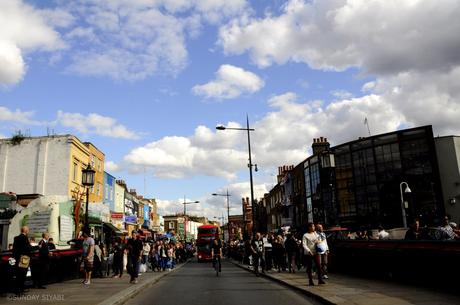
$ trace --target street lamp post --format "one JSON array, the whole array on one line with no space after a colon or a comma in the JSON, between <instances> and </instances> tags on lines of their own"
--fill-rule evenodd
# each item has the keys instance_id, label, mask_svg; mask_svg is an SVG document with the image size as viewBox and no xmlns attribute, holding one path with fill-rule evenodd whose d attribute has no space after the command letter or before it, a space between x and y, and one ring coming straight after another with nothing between
<instances>
[{"instance_id":1,"label":"street lamp post","mask_svg":"<svg viewBox=\"0 0 460 305\"><path fill-rule=\"evenodd\" d=\"M225 196L227 201L227 228L228 238L227 242L231 241L230 240L230 236L229 221L230 212L229 197L232 196L228 193L228 189L227 188L226 194L222 194L214 193L211 195L216 196Z\"/></svg>"},{"instance_id":2,"label":"street lamp post","mask_svg":"<svg viewBox=\"0 0 460 305\"><path fill-rule=\"evenodd\" d=\"M217 126L216 129L219 130L238 130L247 131L248 144L249 164L248 163L250 178L250 184L251 198L252 220L252 232L253 238L255 235L255 219L254 198L253 177L252 167L253 168L254 167L256 172L258 170L257 168L257 164L252 164L251 148L250 139L250 131L254 131L255 129L250 128L249 125L249 120L247 115L247 123L246 128L234 128L223 126ZM245 212L243 208L243 217Z\"/></svg>"},{"instance_id":3,"label":"street lamp post","mask_svg":"<svg viewBox=\"0 0 460 305\"><path fill-rule=\"evenodd\" d=\"M89 163L86 169L82 169L82 185L86 187L86 198L85 217L84 232L89 232L89 222L88 217L89 211L88 213L89 207L88 209L89 203L89 191L90 187L94 185L94 180L95 170L92 169L90 164Z\"/></svg>"},{"instance_id":4,"label":"street lamp post","mask_svg":"<svg viewBox=\"0 0 460 305\"><path fill-rule=\"evenodd\" d=\"M407 227L406 208L403 195L403 190L402 188L404 184L405 186L404 193L411 193L411 190L407 182L401 182L400 185L401 204L401 208L403 224L404 228L408 228Z\"/></svg>"},{"instance_id":5,"label":"street lamp post","mask_svg":"<svg viewBox=\"0 0 460 305\"><path fill-rule=\"evenodd\" d=\"M187 221L186 212L186 205L189 204L195 203L199 203L199 201L186 202L186 198L184 194L184 200L182 204L184 205L184 240L186 243L186 236L187 238L186 233Z\"/></svg>"}]
</instances>

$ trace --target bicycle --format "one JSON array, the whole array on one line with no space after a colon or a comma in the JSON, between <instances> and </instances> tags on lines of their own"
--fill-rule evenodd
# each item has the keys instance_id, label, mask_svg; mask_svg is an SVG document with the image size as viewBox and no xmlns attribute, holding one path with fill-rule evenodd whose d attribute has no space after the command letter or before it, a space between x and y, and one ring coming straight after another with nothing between
<instances>
[{"instance_id":1,"label":"bicycle","mask_svg":"<svg viewBox=\"0 0 460 305\"><path fill-rule=\"evenodd\" d=\"M221 273L221 256L219 255L214 255L213 260L213 261L214 268L216 272L216 277L219 277L219 273Z\"/></svg>"}]
</instances>

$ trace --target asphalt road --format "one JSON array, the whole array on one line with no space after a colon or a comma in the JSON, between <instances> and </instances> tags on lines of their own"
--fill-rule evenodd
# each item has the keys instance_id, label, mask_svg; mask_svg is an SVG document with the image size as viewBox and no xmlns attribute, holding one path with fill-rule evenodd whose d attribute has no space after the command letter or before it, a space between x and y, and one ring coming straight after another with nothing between
<instances>
[{"instance_id":1,"label":"asphalt road","mask_svg":"<svg viewBox=\"0 0 460 305\"><path fill-rule=\"evenodd\" d=\"M223 262L221 275L217 278L210 263L198 263L194 261L187 264L179 270L163 278L157 283L131 299L125 304L132 305L146 304L159 305L253 305L294 305L298 304L307 305L312 304L317 305L319 303L304 296L284 286L275 283L267 279L257 277L253 274L247 271L241 269L228 262Z\"/></svg>"}]
</instances>

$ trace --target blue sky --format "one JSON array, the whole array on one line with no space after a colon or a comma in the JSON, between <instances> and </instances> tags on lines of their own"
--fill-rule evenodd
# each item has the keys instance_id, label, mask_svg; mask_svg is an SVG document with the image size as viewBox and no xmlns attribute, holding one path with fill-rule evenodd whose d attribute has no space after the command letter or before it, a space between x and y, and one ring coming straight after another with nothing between
<instances>
[{"instance_id":1,"label":"blue sky","mask_svg":"<svg viewBox=\"0 0 460 305\"><path fill-rule=\"evenodd\" d=\"M326 136L334 144L367 135L363 120L368 118L372 133L386 132L406 126L433 124L436 133L458 135L459 95L460 60L458 55L460 24L454 13L460 11L457 1L362 1L358 0L326 1L243 1L128 0L106 1L32 1L6 0L0 2L0 136L9 138L16 130L29 131L32 136L45 135L48 128L59 134L70 133L93 143L106 153L106 169L115 176L126 180L129 187L136 189L147 196L158 198L161 213L178 211L183 195L202 202L191 209L194 213L217 217L222 211L223 198L213 198L210 193L230 190L236 214L242 196L248 196L247 147L245 134L230 131L215 132L216 124L244 125L246 113L256 130L253 134L254 161L261 169L255 176L256 192L259 197L272 186L279 165L297 163L307 157L313 137Z\"/></svg>"}]
</instances>

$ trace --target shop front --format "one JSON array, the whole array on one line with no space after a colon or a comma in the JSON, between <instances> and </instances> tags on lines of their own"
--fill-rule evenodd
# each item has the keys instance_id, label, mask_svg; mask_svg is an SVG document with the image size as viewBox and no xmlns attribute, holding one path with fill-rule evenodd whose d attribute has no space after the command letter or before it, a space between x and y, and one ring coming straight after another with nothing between
<instances>
[{"instance_id":1,"label":"shop front","mask_svg":"<svg viewBox=\"0 0 460 305\"><path fill-rule=\"evenodd\" d=\"M111 219L110 223L116 228L120 230L124 230L125 229L124 222L124 214L119 212L111 212Z\"/></svg>"},{"instance_id":2,"label":"shop front","mask_svg":"<svg viewBox=\"0 0 460 305\"><path fill-rule=\"evenodd\" d=\"M132 231L137 231L138 227L137 218L137 216L127 215L125 215L125 228L127 231L129 235L130 235Z\"/></svg>"}]
</instances>

